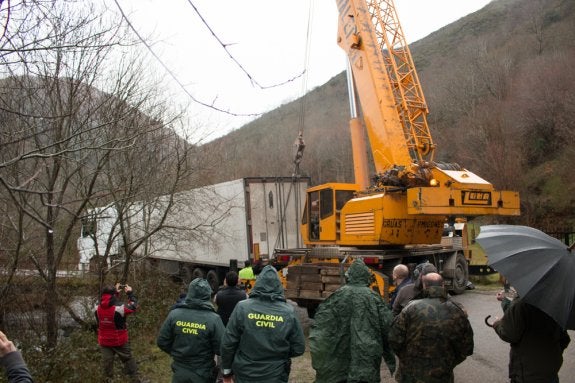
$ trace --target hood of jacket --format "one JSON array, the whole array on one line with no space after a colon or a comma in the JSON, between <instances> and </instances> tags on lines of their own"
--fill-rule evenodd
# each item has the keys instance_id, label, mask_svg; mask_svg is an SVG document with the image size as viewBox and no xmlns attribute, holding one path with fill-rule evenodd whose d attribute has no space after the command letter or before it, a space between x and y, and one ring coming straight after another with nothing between
<instances>
[{"instance_id":1,"label":"hood of jacket","mask_svg":"<svg viewBox=\"0 0 575 383\"><path fill-rule=\"evenodd\" d=\"M108 307L112 306L116 303L118 298L117 298L116 294L112 293L103 293L101 296L100 303L102 307Z\"/></svg>"},{"instance_id":2,"label":"hood of jacket","mask_svg":"<svg viewBox=\"0 0 575 383\"><path fill-rule=\"evenodd\" d=\"M185 306L191 308L208 310L215 311L213 306L211 302L211 297L212 291L211 287L208 282L204 279L196 278L189 284L188 291L185 301Z\"/></svg>"},{"instance_id":3,"label":"hood of jacket","mask_svg":"<svg viewBox=\"0 0 575 383\"><path fill-rule=\"evenodd\" d=\"M262 298L272 300L278 300L285 301L284 290L276 270L273 266L267 265L262 270L256 279L255 285L250 294L250 298Z\"/></svg>"},{"instance_id":4,"label":"hood of jacket","mask_svg":"<svg viewBox=\"0 0 575 383\"><path fill-rule=\"evenodd\" d=\"M371 273L369 269L365 264L362 259L355 259L352 263L348 270L346 272L347 284L351 285L368 286L371 284Z\"/></svg>"}]
</instances>

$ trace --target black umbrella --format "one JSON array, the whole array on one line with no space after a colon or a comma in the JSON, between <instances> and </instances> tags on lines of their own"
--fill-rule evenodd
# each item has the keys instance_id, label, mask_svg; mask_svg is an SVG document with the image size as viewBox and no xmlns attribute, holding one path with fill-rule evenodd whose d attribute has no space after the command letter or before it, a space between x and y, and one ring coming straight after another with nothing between
<instances>
[{"instance_id":1,"label":"black umbrella","mask_svg":"<svg viewBox=\"0 0 575 383\"><path fill-rule=\"evenodd\" d=\"M504 225L489 225L481 227L480 235L476 239L488 256L488 264L506 278L517 291L524 301L544 311L565 329L575 329L575 255L572 250L560 241L536 229L524 226Z\"/></svg>"}]
</instances>

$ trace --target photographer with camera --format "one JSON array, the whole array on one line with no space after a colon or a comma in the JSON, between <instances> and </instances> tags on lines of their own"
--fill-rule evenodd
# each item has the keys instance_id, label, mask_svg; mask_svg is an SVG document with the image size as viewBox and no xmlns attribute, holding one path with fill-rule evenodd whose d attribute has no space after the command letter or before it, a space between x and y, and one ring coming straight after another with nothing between
<instances>
[{"instance_id":1,"label":"photographer with camera","mask_svg":"<svg viewBox=\"0 0 575 383\"><path fill-rule=\"evenodd\" d=\"M130 377L131 382L138 383L142 382L139 376L136 362L132 355L128 337L128 332L126 324L126 317L137 311L137 300L130 285L117 283L113 286L109 285L102 288L100 303L95 309L95 313L98 326L98 343L101 349L103 365L103 372L106 382L111 382L113 378L114 356L118 355L124 366L125 373ZM120 294L123 290L127 294L128 301L125 305L120 298Z\"/></svg>"}]
</instances>

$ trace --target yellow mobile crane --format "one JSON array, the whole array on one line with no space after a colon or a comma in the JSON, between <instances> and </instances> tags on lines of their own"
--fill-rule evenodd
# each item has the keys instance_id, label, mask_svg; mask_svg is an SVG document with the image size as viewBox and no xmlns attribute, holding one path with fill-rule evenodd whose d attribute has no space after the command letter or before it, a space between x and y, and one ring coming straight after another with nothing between
<instances>
[{"instance_id":1,"label":"yellow mobile crane","mask_svg":"<svg viewBox=\"0 0 575 383\"><path fill-rule=\"evenodd\" d=\"M343 282L342 271L353 258L360 257L373 269L379 293L387 295L391 270L399 263L418 263L427 260L435 264L451 290L459 294L466 288L468 273L467 261L461 248L441 244L444 225L450 218L489 215L520 215L519 194L513 191L496 191L491 183L456 164L439 163L434 160L436 146L432 139L427 122L428 110L409 48L400 25L393 0L336 0L339 12L338 43L348 56L348 82L352 115L350 122L355 180L353 184L329 183L307 189L307 198L301 224L305 249L276 249L274 259L286 286L286 297L308 308L308 312L313 313L318 304ZM375 175L369 180L365 131L369 140ZM355 104L356 93L359 97L363 119L358 118Z\"/></svg>"}]
</instances>

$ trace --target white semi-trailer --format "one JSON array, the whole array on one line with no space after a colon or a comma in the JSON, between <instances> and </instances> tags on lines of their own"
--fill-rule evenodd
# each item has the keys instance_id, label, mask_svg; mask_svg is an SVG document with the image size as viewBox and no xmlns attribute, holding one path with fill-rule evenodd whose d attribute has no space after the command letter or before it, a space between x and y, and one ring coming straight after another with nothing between
<instances>
[{"instance_id":1,"label":"white semi-trailer","mask_svg":"<svg viewBox=\"0 0 575 383\"><path fill-rule=\"evenodd\" d=\"M299 220L303 211L305 191L309 184L308 177L253 177L239 179L177 193L172 198L165 196L146 202L140 201L131 204L121 212L117 211L119 204L114 203L88 210L82 221L82 232L77 242L80 259L79 270L88 270L90 261L104 256L109 263L122 260L125 239L136 249L133 254L138 259L144 259L163 271L190 280L198 276L206 277L214 289L218 287L231 265L236 264L241 268L246 260L258 260L261 256L273 254L275 248L302 247ZM169 211L164 222L160 224L165 212L169 207Z\"/></svg>"}]
</instances>

